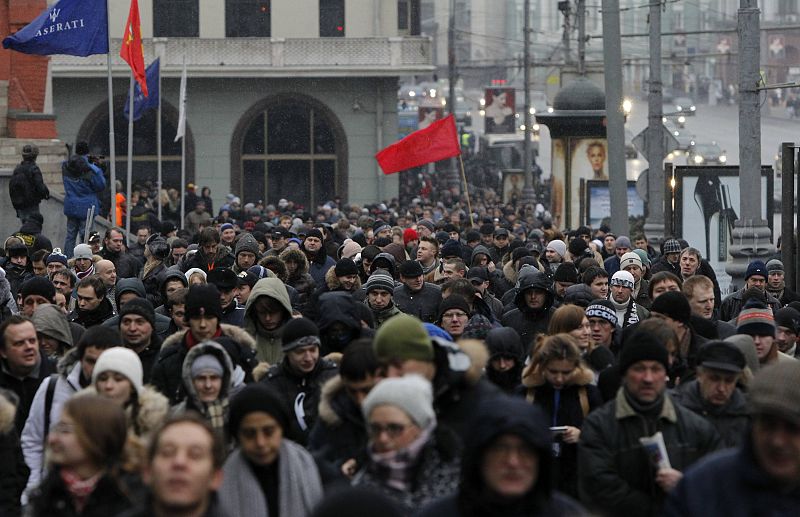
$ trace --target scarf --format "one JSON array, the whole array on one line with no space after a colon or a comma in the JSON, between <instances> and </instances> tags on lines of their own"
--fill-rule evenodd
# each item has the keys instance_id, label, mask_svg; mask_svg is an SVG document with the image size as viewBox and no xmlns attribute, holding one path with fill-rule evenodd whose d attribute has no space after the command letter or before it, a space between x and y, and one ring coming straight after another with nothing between
<instances>
[{"instance_id":1,"label":"scarf","mask_svg":"<svg viewBox=\"0 0 800 517\"><path fill-rule=\"evenodd\" d=\"M102 470L90 478L84 480L79 478L72 470L62 468L59 472L62 481L73 502L78 513L82 513L89 498L103 474Z\"/></svg>"},{"instance_id":2,"label":"scarf","mask_svg":"<svg viewBox=\"0 0 800 517\"><path fill-rule=\"evenodd\" d=\"M200 402L201 411L214 429L223 435L225 428L226 415L228 414L229 404L229 399L227 397L210 402Z\"/></svg>"},{"instance_id":3,"label":"scarf","mask_svg":"<svg viewBox=\"0 0 800 517\"><path fill-rule=\"evenodd\" d=\"M783 296L783 295L785 288L785 282L781 282L781 286L777 289L771 288L768 283L765 291L780 301Z\"/></svg>"},{"instance_id":4,"label":"scarf","mask_svg":"<svg viewBox=\"0 0 800 517\"><path fill-rule=\"evenodd\" d=\"M434 420L411 444L404 448L394 451L379 453L373 451L371 445L368 450L371 461L369 469L379 481L388 486L402 492L409 492L414 479L414 468L424 447L429 441L436 424Z\"/></svg>"},{"instance_id":5,"label":"scarf","mask_svg":"<svg viewBox=\"0 0 800 517\"><path fill-rule=\"evenodd\" d=\"M662 412L665 396L663 392L651 403L644 403L635 398L629 393L627 389L623 388L624 398L632 408L645 419L647 426L647 435L651 436L658 430L657 422Z\"/></svg>"},{"instance_id":6,"label":"scarf","mask_svg":"<svg viewBox=\"0 0 800 517\"><path fill-rule=\"evenodd\" d=\"M82 272L75 271L78 280L80 280L86 277L95 273L95 267L93 262L90 266L86 271Z\"/></svg>"},{"instance_id":7,"label":"scarf","mask_svg":"<svg viewBox=\"0 0 800 517\"><path fill-rule=\"evenodd\" d=\"M618 326L624 328L632 324L640 322L636 303L631 295L627 303L620 304L615 301L612 295L609 299L616 309L618 320Z\"/></svg>"}]
</instances>

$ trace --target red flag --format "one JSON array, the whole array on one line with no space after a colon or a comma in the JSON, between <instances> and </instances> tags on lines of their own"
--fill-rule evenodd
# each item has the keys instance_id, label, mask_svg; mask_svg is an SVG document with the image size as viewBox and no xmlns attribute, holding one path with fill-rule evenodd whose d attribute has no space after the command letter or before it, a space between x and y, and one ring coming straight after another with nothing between
<instances>
[{"instance_id":1,"label":"red flag","mask_svg":"<svg viewBox=\"0 0 800 517\"><path fill-rule=\"evenodd\" d=\"M141 32L141 27L138 4L138 0L131 0L130 10L123 37L122 44L120 51L120 57L130 65L133 75L139 85L144 96L148 96L144 58L144 53Z\"/></svg>"},{"instance_id":2,"label":"red flag","mask_svg":"<svg viewBox=\"0 0 800 517\"><path fill-rule=\"evenodd\" d=\"M452 114L444 118L432 123L426 128L413 132L401 140L379 151L375 156L384 174L390 174L425 164L457 156L462 152L458 139L454 116Z\"/></svg>"}]
</instances>

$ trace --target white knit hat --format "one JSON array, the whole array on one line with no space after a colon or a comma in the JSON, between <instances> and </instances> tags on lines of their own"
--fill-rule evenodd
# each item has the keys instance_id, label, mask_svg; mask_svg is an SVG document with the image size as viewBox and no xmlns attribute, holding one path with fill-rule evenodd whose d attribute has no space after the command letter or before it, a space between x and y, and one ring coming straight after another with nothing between
<instances>
[{"instance_id":1,"label":"white knit hat","mask_svg":"<svg viewBox=\"0 0 800 517\"><path fill-rule=\"evenodd\" d=\"M566 244L561 240L555 239L549 242L546 249L550 249L556 252L560 257L564 257L567 249Z\"/></svg>"},{"instance_id":2,"label":"white knit hat","mask_svg":"<svg viewBox=\"0 0 800 517\"><path fill-rule=\"evenodd\" d=\"M635 280L631 273L627 271L617 271L612 277L610 285L614 286L614 285L628 288L633 289L635 288Z\"/></svg>"},{"instance_id":3,"label":"white knit hat","mask_svg":"<svg viewBox=\"0 0 800 517\"><path fill-rule=\"evenodd\" d=\"M120 347L113 347L102 352L94 367L92 375L92 384L96 383L97 379L102 372L109 371L117 372L126 376L138 394L143 390L143 370L141 361L136 353L128 348Z\"/></svg>"},{"instance_id":4,"label":"white knit hat","mask_svg":"<svg viewBox=\"0 0 800 517\"><path fill-rule=\"evenodd\" d=\"M429 427L436 419L433 407L432 388L430 382L418 375L411 374L403 377L384 379L375 386L364 400L362 408L365 419L369 419L370 412L378 406L387 405L396 407L406 413L415 424L424 429Z\"/></svg>"}]
</instances>

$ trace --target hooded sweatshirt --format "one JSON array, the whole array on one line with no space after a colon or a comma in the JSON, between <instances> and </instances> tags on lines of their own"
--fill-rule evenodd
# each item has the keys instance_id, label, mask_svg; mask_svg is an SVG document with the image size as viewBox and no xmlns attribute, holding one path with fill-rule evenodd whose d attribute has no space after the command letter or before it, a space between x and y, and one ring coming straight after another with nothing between
<instances>
[{"instance_id":1,"label":"hooded sweatshirt","mask_svg":"<svg viewBox=\"0 0 800 517\"><path fill-rule=\"evenodd\" d=\"M263 328L255 312L254 306L260 297L267 296L277 301L285 310L284 324L291 318L292 308L287 290L282 282L276 278L265 278L258 281L253 288L245 306L245 317L244 330L256 340L256 350L258 360L273 365L279 363L283 357L282 346L282 333L283 325L272 331Z\"/></svg>"},{"instance_id":2,"label":"hooded sweatshirt","mask_svg":"<svg viewBox=\"0 0 800 517\"><path fill-rule=\"evenodd\" d=\"M37 332L54 339L70 348L73 346L73 338L69 323L65 315L58 306L51 304L45 304L38 306L32 317L33 322Z\"/></svg>"}]
</instances>

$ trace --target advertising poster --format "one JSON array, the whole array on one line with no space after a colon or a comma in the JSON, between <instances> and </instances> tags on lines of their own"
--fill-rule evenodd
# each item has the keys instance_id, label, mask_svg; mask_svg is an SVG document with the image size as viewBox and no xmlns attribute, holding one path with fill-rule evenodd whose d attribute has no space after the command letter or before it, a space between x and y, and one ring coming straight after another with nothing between
<instances>
[{"instance_id":1,"label":"advertising poster","mask_svg":"<svg viewBox=\"0 0 800 517\"><path fill-rule=\"evenodd\" d=\"M524 185L524 172L518 171L504 171L503 186L503 202L507 204L509 203L516 204L521 198Z\"/></svg>"},{"instance_id":2,"label":"advertising poster","mask_svg":"<svg viewBox=\"0 0 800 517\"><path fill-rule=\"evenodd\" d=\"M728 251L732 243L732 231L740 213L739 166L721 166L693 167L675 167L676 182L675 199L677 229L681 236L692 246L698 248L714 269L723 297L730 292L731 277L725 271L726 266L732 259ZM770 229L774 231L772 217L766 217L774 212L773 189L773 175L771 167L762 167L761 190L761 217L768 221Z\"/></svg>"},{"instance_id":3,"label":"advertising poster","mask_svg":"<svg viewBox=\"0 0 800 517\"><path fill-rule=\"evenodd\" d=\"M493 88L486 89L484 94L485 105L484 109L485 133L490 134L516 133L515 110L515 90L512 88Z\"/></svg>"},{"instance_id":4,"label":"advertising poster","mask_svg":"<svg viewBox=\"0 0 800 517\"><path fill-rule=\"evenodd\" d=\"M604 219L609 219L611 215L611 210L610 193L608 181L593 181L591 180L586 182L586 198L585 206L587 207L586 220L586 224L593 228L598 228L602 224ZM644 217L644 203L636 190L636 182L630 181L627 184L627 191L628 213L629 217Z\"/></svg>"},{"instance_id":5,"label":"advertising poster","mask_svg":"<svg viewBox=\"0 0 800 517\"><path fill-rule=\"evenodd\" d=\"M578 226L583 218L581 214L581 187L582 181L608 181L607 158L607 143L605 138L570 138L568 139L554 139L552 145L552 155L551 161L553 165L551 185L551 212L554 218L554 223L561 227L573 228ZM565 152L568 159L564 160Z\"/></svg>"},{"instance_id":6,"label":"advertising poster","mask_svg":"<svg viewBox=\"0 0 800 517\"><path fill-rule=\"evenodd\" d=\"M551 166L550 182L551 194L550 198L551 202L550 211L552 215L554 226L561 228L565 226L564 213L565 202L566 160L565 153L566 139L562 138L554 138L551 142Z\"/></svg>"},{"instance_id":7,"label":"advertising poster","mask_svg":"<svg viewBox=\"0 0 800 517\"><path fill-rule=\"evenodd\" d=\"M421 130L427 128L432 123L443 118L444 111L442 107L426 107L420 106L418 109L418 125L417 129Z\"/></svg>"}]
</instances>

